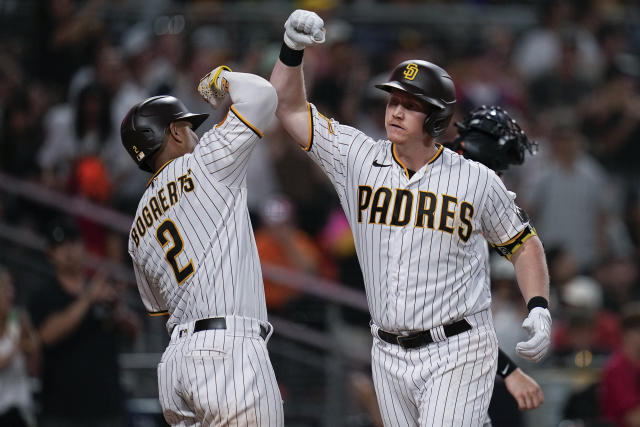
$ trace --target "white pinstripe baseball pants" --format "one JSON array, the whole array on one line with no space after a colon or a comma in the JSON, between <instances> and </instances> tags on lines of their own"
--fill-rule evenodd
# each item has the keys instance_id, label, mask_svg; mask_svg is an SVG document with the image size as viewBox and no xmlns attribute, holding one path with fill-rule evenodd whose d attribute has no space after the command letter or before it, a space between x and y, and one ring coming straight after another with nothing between
<instances>
[{"instance_id":1,"label":"white pinstripe baseball pants","mask_svg":"<svg viewBox=\"0 0 640 427\"><path fill-rule=\"evenodd\" d=\"M192 333L194 322L175 326L171 340L158 366L159 395L164 417L169 424L180 427L239 426L254 426L279 427L284 425L284 420L282 399L268 354L266 344L271 334L264 341L260 336L259 322L251 319L226 316L227 329L209 330Z\"/></svg>"},{"instance_id":2,"label":"white pinstripe baseball pants","mask_svg":"<svg viewBox=\"0 0 640 427\"><path fill-rule=\"evenodd\" d=\"M492 392L497 365L498 344L489 310L487 310L465 318L473 325L471 330L419 348L406 350L398 345L386 343L375 334L376 326L372 326L374 341L372 349L372 364L373 378L379 406L385 427L405 427L414 426L445 427L478 427L484 425Z\"/></svg>"}]
</instances>

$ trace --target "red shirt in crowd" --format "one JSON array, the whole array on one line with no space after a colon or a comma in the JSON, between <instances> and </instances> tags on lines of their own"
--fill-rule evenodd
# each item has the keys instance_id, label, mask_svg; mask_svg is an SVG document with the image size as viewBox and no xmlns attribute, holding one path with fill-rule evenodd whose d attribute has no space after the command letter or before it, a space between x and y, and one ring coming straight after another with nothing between
<instances>
[{"instance_id":1,"label":"red shirt in crowd","mask_svg":"<svg viewBox=\"0 0 640 427\"><path fill-rule=\"evenodd\" d=\"M600 407L601 413L603 417L612 422L618 427L628 427L624 420L627 413L635 408L640 407L640 364L635 363L623 353L619 351L614 353L605 366L601 375L599 395Z\"/></svg>"}]
</instances>

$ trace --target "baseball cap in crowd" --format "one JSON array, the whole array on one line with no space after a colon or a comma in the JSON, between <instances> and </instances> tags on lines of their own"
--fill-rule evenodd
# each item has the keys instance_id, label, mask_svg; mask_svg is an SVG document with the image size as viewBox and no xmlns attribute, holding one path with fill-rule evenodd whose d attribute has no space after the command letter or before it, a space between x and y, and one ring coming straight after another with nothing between
<instances>
[{"instance_id":1,"label":"baseball cap in crowd","mask_svg":"<svg viewBox=\"0 0 640 427\"><path fill-rule=\"evenodd\" d=\"M65 217L61 217L55 219L49 223L45 231L45 238L48 247L56 246L68 241L77 241L81 239L81 235L80 231L72 219Z\"/></svg>"}]
</instances>

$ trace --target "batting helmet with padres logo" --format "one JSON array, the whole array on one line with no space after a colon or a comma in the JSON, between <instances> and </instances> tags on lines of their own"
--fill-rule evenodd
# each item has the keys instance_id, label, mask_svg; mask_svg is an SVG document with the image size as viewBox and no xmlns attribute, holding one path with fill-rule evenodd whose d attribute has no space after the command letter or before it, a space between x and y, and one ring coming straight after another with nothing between
<instances>
[{"instance_id":1,"label":"batting helmet with padres logo","mask_svg":"<svg viewBox=\"0 0 640 427\"><path fill-rule=\"evenodd\" d=\"M424 130L431 136L435 138L443 134L450 122L453 114L456 101L455 87L452 79L444 69L432 63L422 60L410 60L400 63L393 71L388 82L374 86L378 88L390 92L395 89L409 93L435 108L426 118L424 124Z\"/></svg>"},{"instance_id":2,"label":"batting helmet with padres logo","mask_svg":"<svg viewBox=\"0 0 640 427\"><path fill-rule=\"evenodd\" d=\"M163 145L168 127L172 122L183 120L191 122L194 130L198 128L207 118L209 114L195 114L190 112L181 101L172 96L156 96L147 99L132 107L123 119L121 126L121 134L122 144L139 168L148 172L154 172L151 160L153 156Z\"/></svg>"}]
</instances>

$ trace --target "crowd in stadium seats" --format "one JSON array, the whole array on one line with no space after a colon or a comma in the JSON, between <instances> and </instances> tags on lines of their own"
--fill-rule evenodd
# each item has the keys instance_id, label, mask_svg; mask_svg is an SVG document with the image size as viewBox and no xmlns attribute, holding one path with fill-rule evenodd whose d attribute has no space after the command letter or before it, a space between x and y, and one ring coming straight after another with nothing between
<instances>
[{"instance_id":1,"label":"crowd in stadium seats","mask_svg":"<svg viewBox=\"0 0 640 427\"><path fill-rule=\"evenodd\" d=\"M623 324L621 314L627 304L640 300L640 23L630 19L626 2L549 0L533 4L537 24L530 27L476 25L462 38L452 32L380 23L356 26L341 17L340 2L318 2L326 24L327 42L305 52L305 74L309 97L324 115L354 126L377 138L383 138L384 93L373 88L402 59L423 58L443 66L455 80L458 101L454 122L479 105L498 105L507 110L539 145L539 153L505 173L506 186L518 194L517 202L528 212L546 248L551 277L554 350L542 365L572 367L605 366L609 357L620 349L635 323ZM167 6L131 25L126 2L99 0L49 0L35 2L24 33L3 36L0 42L0 173L131 215L147 182L121 146L119 130L124 113L135 103L154 94L171 94L183 100L191 111L213 113L198 132L202 133L224 117L201 99L195 88L200 78L216 65L227 64L233 69L268 76L279 51L282 31L278 24L240 26L189 12L201 2L150 2ZM270 261L363 290L362 281L349 231L336 196L326 178L275 121L251 159L248 179L249 201L259 247ZM496 258L493 268L495 318L502 349L513 350L523 331L516 327L525 314L509 267ZM44 227L59 211L10 192L0 191L0 223L43 236ZM86 218L76 218L89 253L127 264L126 235ZM18 302L26 307L38 289L28 265L46 259L16 259L22 248L0 238L3 249L0 259L14 277ZM267 280L270 308L285 316L291 306L294 320L301 320L301 294ZM591 414L566 412L567 418L583 418L595 424L607 409ZM640 412L640 397L615 410ZM348 319L367 328L367 316L355 314ZM457 131L453 125L440 140L452 141ZM610 398L599 399L597 390L591 399L608 406ZM308 321L322 323L321 314ZM396 2L407 7L416 2Z\"/></svg>"}]
</instances>

